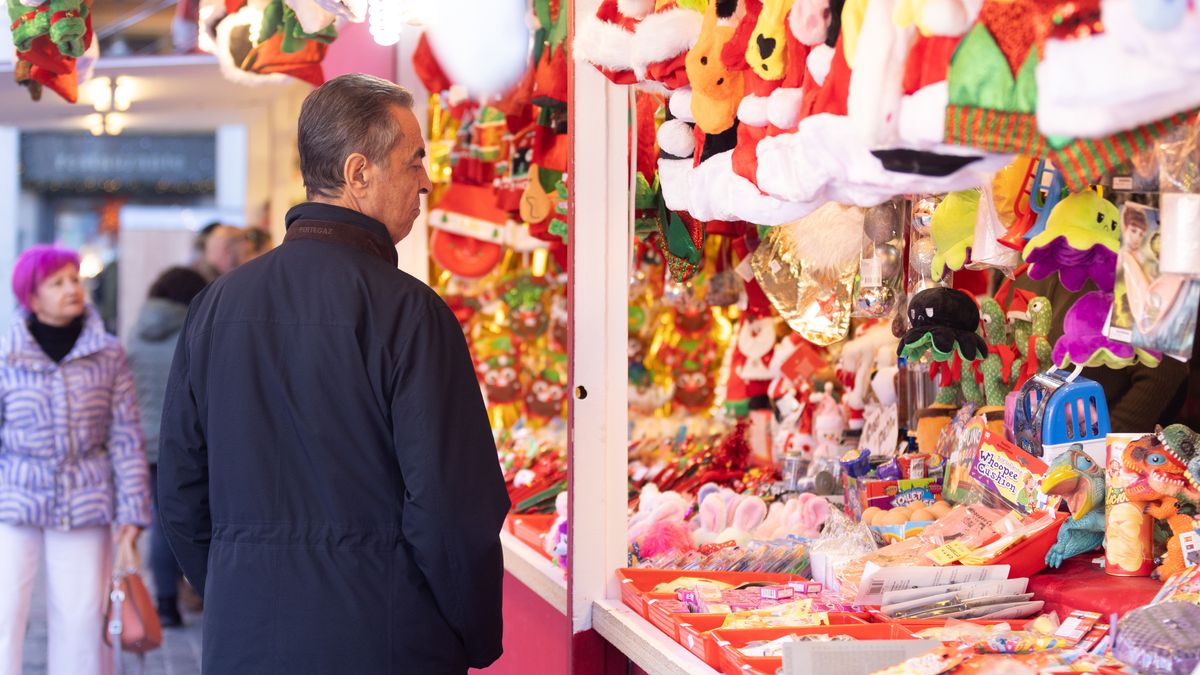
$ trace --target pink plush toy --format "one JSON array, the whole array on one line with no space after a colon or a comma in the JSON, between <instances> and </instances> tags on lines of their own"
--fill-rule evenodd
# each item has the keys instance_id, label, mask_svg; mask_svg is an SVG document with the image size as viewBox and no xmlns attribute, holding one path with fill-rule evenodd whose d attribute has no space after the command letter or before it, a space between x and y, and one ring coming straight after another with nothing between
<instances>
[{"instance_id":1,"label":"pink plush toy","mask_svg":"<svg viewBox=\"0 0 1200 675\"><path fill-rule=\"evenodd\" d=\"M659 491L656 485L648 484L642 491L639 501L639 510L630 520L627 530L627 541L631 544L636 543L653 529L662 527L661 523L674 520L687 529L684 521L691 503L681 495L673 491L664 493Z\"/></svg>"},{"instance_id":2,"label":"pink plush toy","mask_svg":"<svg viewBox=\"0 0 1200 675\"><path fill-rule=\"evenodd\" d=\"M755 532L756 538L762 540L782 539L792 535L807 538L816 537L830 512L830 505L824 498L805 493L792 498L785 504L776 503L772 505L772 513L762 527Z\"/></svg>"},{"instance_id":3,"label":"pink plush toy","mask_svg":"<svg viewBox=\"0 0 1200 675\"><path fill-rule=\"evenodd\" d=\"M721 543L727 541L735 541L739 546L743 546L754 538L752 533L761 525L767 516L768 509L765 503L760 497L750 496L739 499L733 513L732 519L728 527L715 537L715 543Z\"/></svg>"},{"instance_id":4,"label":"pink plush toy","mask_svg":"<svg viewBox=\"0 0 1200 675\"><path fill-rule=\"evenodd\" d=\"M696 520L699 524L698 528L693 534L693 540L696 546L702 546L706 544L713 543L718 534L724 530L727 520L727 505L724 497L719 490L706 495L701 502L699 512Z\"/></svg>"}]
</instances>

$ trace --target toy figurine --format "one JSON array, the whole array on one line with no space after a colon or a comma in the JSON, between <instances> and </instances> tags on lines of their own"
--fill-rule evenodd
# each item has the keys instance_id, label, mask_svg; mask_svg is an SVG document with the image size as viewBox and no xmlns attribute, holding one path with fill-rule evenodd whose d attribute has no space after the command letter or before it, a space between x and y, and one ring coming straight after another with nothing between
<instances>
[{"instance_id":1,"label":"toy figurine","mask_svg":"<svg viewBox=\"0 0 1200 675\"><path fill-rule=\"evenodd\" d=\"M1047 495L1060 496L1064 498L1071 516L1060 528L1056 542L1047 553L1045 560L1048 566L1058 568L1065 559L1094 549L1103 543L1105 531L1105 476L1103 468L1095 463L1084 451L1081 444L1076 444L1070 450L1059 455L1054 461L1041 483L1041 491Z\"/></svg>"},{"instance_id":2,"label":"toy figurine","mask_svg":"<svg viewBox=\"0 0 1200 675\"><path fill-rule=\"evenodd\" d=\"M1156 520L1165 520L1172 533L1163 562L1154 572L1155 578L1164 579L1185 568L1180 535L1193 530L1197 524L1194 517L1200 498L1200 482L1197 477L1200 466L1200 459L1197 455L1197 433L1184 425L1175 424L1134 441L1126 447L1123 462L1126 469L1138 474L1138 478L1125 489L1130 502L1152 502L1147 511Z\"/></svg>"}]
</instances>

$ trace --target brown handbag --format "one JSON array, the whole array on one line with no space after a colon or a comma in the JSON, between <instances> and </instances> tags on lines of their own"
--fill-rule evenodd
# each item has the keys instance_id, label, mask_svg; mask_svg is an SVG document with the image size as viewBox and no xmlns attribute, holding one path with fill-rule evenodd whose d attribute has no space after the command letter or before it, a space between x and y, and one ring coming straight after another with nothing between
<instances>
[{"instance_id":1,"label":"brown handbag","mask_svg":"<svg viewBox=\"0 0 1200 675\"><path fill-rule=\"evenodd\" d=\"M123 651L138 654L143 654L159 647L163 639L162 628L152 599L138 572L114 573L106 611L106 630L104 640L118 654Z\"/></svg>"}]
</instances>

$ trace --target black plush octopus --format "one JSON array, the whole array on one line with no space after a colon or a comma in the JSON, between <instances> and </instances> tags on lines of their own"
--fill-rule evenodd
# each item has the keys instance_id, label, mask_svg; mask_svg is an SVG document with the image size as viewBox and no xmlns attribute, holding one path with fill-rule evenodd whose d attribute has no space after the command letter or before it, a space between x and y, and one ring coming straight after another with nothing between
<instances>
[{"instance_id":1,"label":"black plush octopus","mask_svg":"<svg viewBox=\"0 0 1200 675\"><path fill-rule=\"evenodd\" d=\"M989 354L986 342L977 332L980 322L979 308L970 295L957 289L938 287L919 292L911 300L908 307L908 315L911 327L902 338L897 350L898 355L910 361L918 360L928 350L932 352L935 362L951 362L956 352L964 363L984 358Z\"/></svg>"}]
</instances>

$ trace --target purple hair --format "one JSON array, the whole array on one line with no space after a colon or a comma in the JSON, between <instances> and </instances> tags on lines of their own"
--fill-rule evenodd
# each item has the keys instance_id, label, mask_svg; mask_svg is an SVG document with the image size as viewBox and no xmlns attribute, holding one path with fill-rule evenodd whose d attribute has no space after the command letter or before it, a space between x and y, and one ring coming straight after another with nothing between
<instances>
[{"instance_id":1,"label":"purple hair","mask_svg":"<svg viewBox=\"0 0 1200 675\"><path fill-rule=\"evenodd\" d=\"M12 279L12 288L17 300L24 309L32 311L30 303L33 296L44 281L67 265L74 265L77 269L80 264L80 257L75 251L54 245L37 245L29 248L20 255L14 267Z\"/></svg>"}]
</instances>

